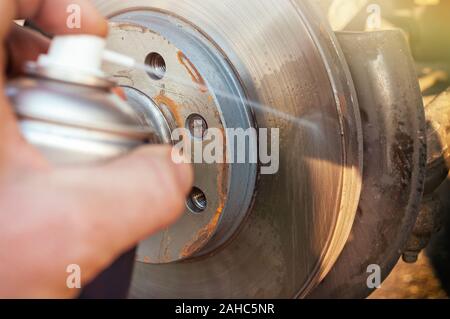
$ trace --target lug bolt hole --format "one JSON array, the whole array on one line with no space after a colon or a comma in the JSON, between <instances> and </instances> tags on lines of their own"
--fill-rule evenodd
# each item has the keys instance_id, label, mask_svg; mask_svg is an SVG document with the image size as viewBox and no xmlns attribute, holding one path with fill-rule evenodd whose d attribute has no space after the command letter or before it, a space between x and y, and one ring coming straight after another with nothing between
<instances>
[{"instance_id":1,"label":"lug bolt hole","mask_svg":"<svg viewBox=\"0 0 450 319\"><path fill-rule=\"evenodd\" d=\"M208 205L206 196L199 188L195 187L194 187L191 192L187 200L187 206L192 212L197 214L201 213L206 210L207 206Z\"/></svg>"},{"instance_id":2,"label":"lug bolt hole","mask_svg":"<svg viewBox=\"0 0 450 319\"><path fill-rule=\"evenodd\" d=\"M189 131L192 137L201 140L203 139L208 129L208 126L206 121L201 115L197 114L192 114L187 118L186 123L186 127Z\"/></svg>"},{"instance_id":3,"label":"lug bolt hole","mask_svg":"<svg viewBox=\"0 0 450 319\"><path fill-rule=\"evenodd\" d=\"M151 52L153 53L148 54L145 60L145 63L149 69L147 73L152 79L156 80L160 80L165 76L166 72L166 63L163 57L159 54L155 52Z\"/></svg>"}]
</instances>

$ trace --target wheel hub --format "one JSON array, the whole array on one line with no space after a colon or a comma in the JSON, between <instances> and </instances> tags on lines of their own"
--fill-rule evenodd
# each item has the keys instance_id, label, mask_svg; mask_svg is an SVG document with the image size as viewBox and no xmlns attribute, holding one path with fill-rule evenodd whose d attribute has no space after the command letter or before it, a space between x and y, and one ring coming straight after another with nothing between
<instances>
[{"instance_id":1,"label":"wheel hub","mask_svg":"<svg viewBox=\"0 0 450 319\"><path fill-rule=\"evenodd\" d=\"M203 39L189 39L190 34L174 29L177 27L165 20L160 14L147 12L130 12L115 17L111 26L109 48L115 51L125 53L153 68L153 73L145 73L141 71L109 66L109 70L114 76L120 86L124 87L129 99L151 125L157 119L160 124L152 125L166 127L172 132L176 128L188 128L192 133L184 138L190 139L195 146L204 147L207 143L203 136L194 136L196 122L201 121L205 127L216 128L225 133L227 128L249 128L253 126L251 115L241 96L242 89L230 71L223 66L217 52ZM200 255L217 248L231 237L245 216L251 200L255 183L257 164L253 163L236 165L225 163L206 164L202 162L195 164L195 187L188 199L185 213L180 221L173 226L141 243L138 250L138 261L151 264L168 263ZM177 142L164 130L159 133L173 143ZM174 37L169 42L161 33L173 33ZM206 83L221 91L215 94L209 90ZM143 100L151 101L156 107L150 107ZM130 43L135 48L129 52ZM194 65L191 59L196 62L199 69ZM155 115L159 110L160 116ZM240 185L246 185L245 189ZM234 191L230 191L230 185Z\"/></svg>"}]
</instances>

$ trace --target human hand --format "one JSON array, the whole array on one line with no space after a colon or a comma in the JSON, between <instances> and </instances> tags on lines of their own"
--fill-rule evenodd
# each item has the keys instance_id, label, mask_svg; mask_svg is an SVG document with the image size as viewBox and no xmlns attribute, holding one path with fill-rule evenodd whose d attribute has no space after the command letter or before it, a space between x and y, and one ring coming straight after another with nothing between
<instances>
[{"instance_id":1,"label":"human hand","mask_svg":"<svg viewBox=\"0 0 450 319\"><path fill-rule=\"evenodd\" d=\"M55 168L35 149L22 138L15 116L7 98L2 90L0 97L0 263L0 297L74 297L80 292L67 288L67 265L76 264L81 268L82 283L86 284L124 252L133 247L141 240L175 222L183 211L185 198L191 187L193 176L191 167L186 164L176 164L171 160L171 148L160 146L144 147L129 155L101 167L91 168ZM108 24L95 10L88 0L1 0L0 7L3 17L0 21L0 40L7 43L5 47L0 47L0 67L8 59L13 73L19 71L24 60L32 60L48 48L48 40L33 32L13 25L13 19L30 19L45 31L55 34L84 33L106 36ZM67 6L74 3L80 5L82 12L81 29L70 29L66 27ZM0 87L6 82L4 74L0 71Z\"/></svg>"}]
</instances>

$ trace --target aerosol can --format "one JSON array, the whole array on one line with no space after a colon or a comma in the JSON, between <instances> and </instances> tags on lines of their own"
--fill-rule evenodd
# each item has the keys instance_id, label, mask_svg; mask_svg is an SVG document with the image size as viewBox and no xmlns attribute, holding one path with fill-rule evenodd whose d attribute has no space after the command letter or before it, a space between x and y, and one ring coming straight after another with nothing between
<instances>
[{"instance_id":1,"label":"aerosol can","mask_svg":"<svg viewBox=\"0 0 450 319\"><path fill-rule=\"evenodd\" d=\"M6 91L20 122L22 132L27 141L36 146L54 165L81 165L101 162L117 157L145 143L158 143L160 140L147 121L128 104L112 92L115 84L107 78L101 70L105 49L105 40L99 37L83 35L57 37L53 40L47 55L41 55L36 62L28 62L25 67L25 76L11 81L7 84Z\"/></svg>"},{"instance_id":2,"label":"aerosol can","mask_svg":"<svg viewBox=\"0 0 450 319\"><path fill-rule=\"evenodd\" d=\"M57 37L53 40L47 55L41 55L36 62L29 62L25 68L25 76L11 81L6 85L6 92L17 115L23 135L26 140L38 148L50 162L58 166L65 165L89 165L111 160L147 143L159 143L160 139L152 128L151 124L130 105L113 93L114 83L109 80L101 70L105 49L105 40L97 37L84 35ZM83 291L82 297L91 298L122 298L126 297L134 261L134 250L122 256L111 268L106 271Z\"/></svg>"}]
</instances>

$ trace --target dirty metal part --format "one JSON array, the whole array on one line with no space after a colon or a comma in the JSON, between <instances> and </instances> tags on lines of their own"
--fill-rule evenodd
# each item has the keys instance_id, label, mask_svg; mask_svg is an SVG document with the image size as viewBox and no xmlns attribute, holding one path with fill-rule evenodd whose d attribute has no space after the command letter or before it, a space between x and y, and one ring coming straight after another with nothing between
<instances>
[{"instance_id":1,"label":"dirty metal part","mask_svg":"<svg viewBox=\"0 0 450 319\"><path fill-rule=\"evenodd\" d=\"M138 70L131 70L116 66L108 66L109 71L127 92L137 92L151 103L155 103L168 118L165 124L172 129L188 127L192 115L200 114L208 127L219 129L226 136L226 127L239 127L245 129L253 127L253 119L242 98L242 91L230 70L219 64L224 62L207 46L211 44L190 39L191 35L166 21L160 14L143 14L138 11L123 14L112 19L108 47L117 52L126 53L138 61L146 61L147 65L165 69L165 73L157 77ZM138 250L138 260L148 264L163 264L178 261L213 250L228 240L235 232L240 223L245 217L252 198L256 179L257 163L237 164L219 163L211 164L199 163L194 165L195 171L195 187L201 191L206 198L207 206L202 208L202 212L193 211L192 206L187 205L185 214L178 223L141 243ZM206 145L207 141L190 136L184 136L195 143L194 147ZM207 87L206 83L221 90L224 96L217 96ZM170 41L160 34L164 32L175 35ZM150 56L160 56L159 63L150 61ZM201 74L197 67L201 62L206 69ZM146 106L141 100L139 108L145 110ZM224 154L228 151L228 143L224 143ZM152 25L153 31L146 27ZM134 49L130 52L130 43ZM198 64L194 67L195 58Z\"/></svg>"},{"instance_id":2,"label":"dirty metal part","mask_svg":"<svg viewBox=\"0 0 450 319\"><path fill-rule=\"evenodd\" d=\"M450 151L449 147L450 139L450 89L448 89L433 100L425 109L427 124L427 142L428 146L427 167L427 171L425 187L425 196L420 213L413 231L405 249L403 256L404 261L410 263L416 262L419 254L427 246L430 241L431 237L439 231L442 225L442 207L441 200L436 196L436 192L448 176L450 165Z\"/></svg>"},{"instance_id":3,"label":"dirty metal part","mask_svg":"<svg viewBox=\"0 0 450 319\"><path fill-rule=\"evenodd\" d=\"M177 127L185 127L187 118L193 113L203 116L210 128L240 128L255 127L280 129L280 171L274 175L259 175L256 183L257 166L253 165L196 166L196 187L205 193L210 210L195 215L187 210L183 219L171 229L141 244L139 261L136 266L131 297L222 298L303 297L322 280L334 264L347 240L356 211L361 187L362 135L357 99L346 62L327 23L309 1L297 0L200 1L194 0L137 0L123 1L99 0L93 2L113 21L109 47L144 62L148 54L155 52L162 56L166 63L165 76L158 80L139 71L110 68L122 85L139 90L159 105L164 113L174 118Z\"/></svg>"},{"instance_id":4,"label":"dirty metal part","mask_svg":"<svg viewBox=\"0 0 450 319\"><path fill-rule=\"evenodd\" d=\"M448 90L442 93L437 97L425 108L427 123L427 138L428 148L427 171L426 187L425 190L427 194L434 192L444 181L449 173L450 163L450 87Z\"/></svg>"},{"instance_id":5,"label":"dirty metal part","mask_svg":"<svg viewBox=\"0 0 450 319\"><path fill-rule=\"evenodd\" d=\"M364 166L363 187L357 214L350 238L336 264L325 279L309 297L316 298L365 298L372 292L366 285L368 275L367 270L369 265L375 264L381 267L383 279L387 277L399 259L415 223L419 211L425 177L426 157L425 121L421 94L413 63L406 39L400 31L382 31L365 33L353 32L336 33L349 64L358 95L364 135Z\"/></svg>"},{"instance_id":6,"label":"dirty metal part","mask_svg":"<svg viewBox=\"0 0 450 319\"><path fill-rule=\"evenodd\" d=\"M408 241L402 257L405 262L410 263L415 263L418 259L420 252L429 244L431 237L441 229L441 206L440 199L435 196L432 195L425 197L421 205L421 209L412 233Z\"/></svg>"}]
</instances>

